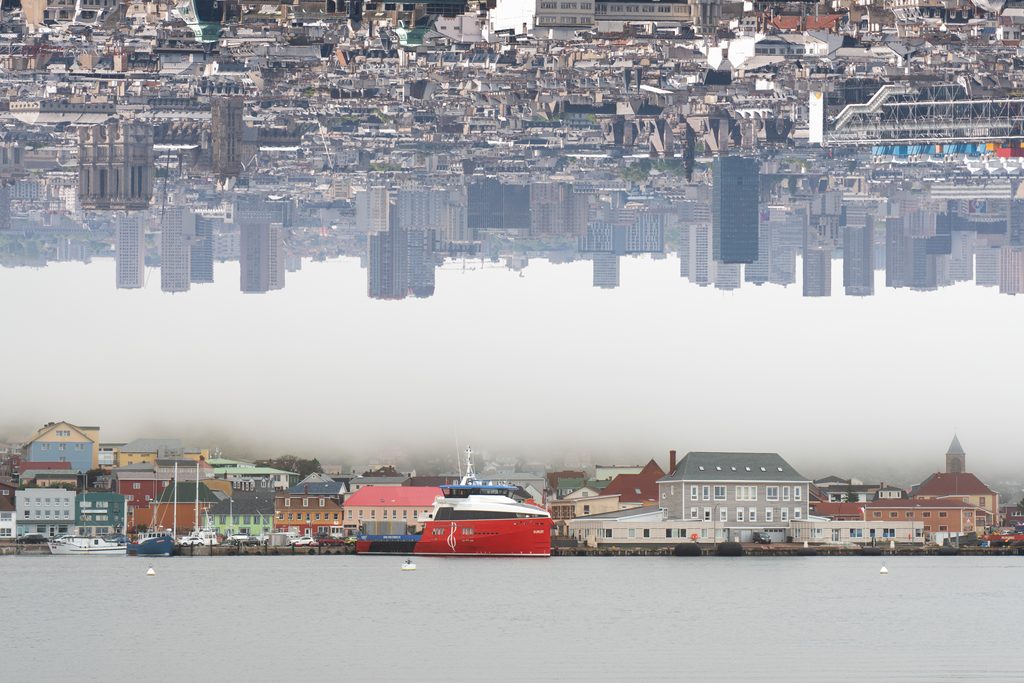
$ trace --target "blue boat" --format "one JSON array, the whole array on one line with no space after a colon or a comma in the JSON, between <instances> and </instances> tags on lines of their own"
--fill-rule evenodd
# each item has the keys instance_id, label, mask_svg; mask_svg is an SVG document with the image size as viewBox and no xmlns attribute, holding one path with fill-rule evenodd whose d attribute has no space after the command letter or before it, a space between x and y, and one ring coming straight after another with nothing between
<instances>
[{"instance_id":1,"label":"blue boat","mask_svg":"<svg viewBox=\"0 0 1024 683\"><path fill-rule=\"evenodd\" d=\"M171 556L175 549L175 542L173 537L167 532L150 532L140 534L136 543L128 543L127 554L130 556Z\"/></svg>"}]
</instances>

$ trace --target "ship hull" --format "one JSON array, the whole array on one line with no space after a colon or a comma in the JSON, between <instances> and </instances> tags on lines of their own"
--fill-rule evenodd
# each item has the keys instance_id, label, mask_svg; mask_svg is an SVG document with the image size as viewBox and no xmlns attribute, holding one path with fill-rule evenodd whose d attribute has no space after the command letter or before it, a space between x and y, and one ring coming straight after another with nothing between
<instances>
[{"instance_id":1,"label":"ship hull","mask_svg":"<svg viewBox=\"0 0 1024 683\"><path fill-rule=\"evenodd\" d=\"M163 537L146 539L138 543L132 543L128 545L127 554L131 556L142 556L146 557L163 556L168 556L172 555L175 548L174 539L170 537Z\"/></svg>"},{"instance_id":2,"label":"ship hull","mask_svg":"<svg viewBox=\"0 0 1024 683\"><path fill-rule=\"evenodd\" d=\"M548 557L551 553L551 533L552 521L546 517L532 518L475 520L451 520L426 522L422 535L384 536L361 535L356 541L356 552L360 554L384 554L460 556Z\"/></svg>"},{"instance_id":3,"label":"ship hull","mask_svg":"<svg viewBox=\"0 0 1024 683\"><path fill-rule=\"evenodd\" d=\"M57 543L49 543L51 555L79 555L102 556L124 556L126 553L126 546L118 544L91 546L78 546L69 544Z\"/></svg>"}]
</instances>

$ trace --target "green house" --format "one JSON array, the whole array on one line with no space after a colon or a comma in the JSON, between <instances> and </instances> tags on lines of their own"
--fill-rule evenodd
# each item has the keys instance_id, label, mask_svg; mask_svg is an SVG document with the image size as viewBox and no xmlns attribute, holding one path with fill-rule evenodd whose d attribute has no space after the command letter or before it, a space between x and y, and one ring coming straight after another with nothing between
<instances>
[{"instance_id":1,"label":"green house","mask_svg":"<svg viewBox=\"0 0 1024 683\"><path fill-rule=\"evenodd\" d=\"M101 536L114 533L122 533L124 529L126 504L126 497L122 494L107 492L84 492L77 495L75 501L75 524L77 536Z\"/></svg>"},{"instance_id":2,"label":"green house","mask_svg":"<svg viewBox=\"0 0 1024 683\"><path fill-rule=\"evenodd\" d=\"M275 490L268 488L258 488L253 490L233 489L231 498L216 503L207 510L207 518L203 520L207 527L226 537L235 534L246 534L252 536L268 536L273 532L274 520Z\"/></svg>"}]
</instances>

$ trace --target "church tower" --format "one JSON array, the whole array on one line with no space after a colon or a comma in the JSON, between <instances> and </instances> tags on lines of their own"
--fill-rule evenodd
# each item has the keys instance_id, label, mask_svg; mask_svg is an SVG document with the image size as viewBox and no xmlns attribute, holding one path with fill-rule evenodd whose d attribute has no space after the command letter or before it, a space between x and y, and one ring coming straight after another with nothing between
<instances>
[{"instance_id":1,"label":"church tower","mask_svg":"<svg viewBox=\"0 0 1024 683\"><path fill-rule=\"evenodd\" d=\"M945 473L957 474L966 472L966 467L965 462L966 456L956 435L955 434L946 454L946 466Z\"/></svg>"}]
</instances>

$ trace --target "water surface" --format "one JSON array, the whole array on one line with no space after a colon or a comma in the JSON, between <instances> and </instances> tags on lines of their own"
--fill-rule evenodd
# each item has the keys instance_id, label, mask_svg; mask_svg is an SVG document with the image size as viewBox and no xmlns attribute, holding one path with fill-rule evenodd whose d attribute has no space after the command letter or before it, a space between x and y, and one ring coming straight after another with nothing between
<instances>
[{"instance_id":1,"label":"water surface","mask_svg":"<svg viewBox=\"0 0 1024 683\"><path fill-rule=\"evenodd\" d=\"M1018 660L1023 558L911 557L885 559L891 573L879 576L880 558L581 558L519 559L417 558L418 571L402 573L400 557L304 556L274 557L171 558L152 561L157 577L145 576L149 561L137 558L8 557L0 559L0 570L8 586L6 608L12 619L6 642L5 676L8 680L201 681L209 680L498 681L1000 681L1024 680Z\"/></svg>"}]
</instances>

